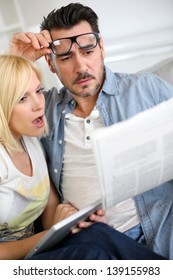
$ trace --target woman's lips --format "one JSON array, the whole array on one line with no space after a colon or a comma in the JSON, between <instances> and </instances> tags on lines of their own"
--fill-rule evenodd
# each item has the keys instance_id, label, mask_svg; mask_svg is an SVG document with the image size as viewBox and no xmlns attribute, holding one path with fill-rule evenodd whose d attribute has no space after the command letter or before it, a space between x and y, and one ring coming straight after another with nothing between
<instances>
[{"instance_id":1,"label":"woman's lips","mask_svg":"<svg viewBox=\"0 0 173 280\"><path fill-rule=\"evenodd\" d=\"M41 116L37 118L32 122L34 125L34 126L40 128L44 126L45 124L44 120L44 116Z\"/></svg>"}]
</instances>

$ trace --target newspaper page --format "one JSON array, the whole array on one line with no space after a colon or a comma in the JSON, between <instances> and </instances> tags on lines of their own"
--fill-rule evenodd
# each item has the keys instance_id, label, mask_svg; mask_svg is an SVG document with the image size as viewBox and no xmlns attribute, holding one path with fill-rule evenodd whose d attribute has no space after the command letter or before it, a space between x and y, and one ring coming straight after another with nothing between
<instances>
[{"instance_id":1,"label":"newspaper page","mask_svg":"<svg viewBox=\"0 0 173 280\"><path fill-rule=\"evenodd\" d=\"M103 197L103 205L106 209L113 206L117 203L153 188L169 180L173 179L173 98L172 98L150 109L148 109L138 114L131 118L108 127L97 129L93 134L93 149L96 161Z\"/></svg>"}]
</instances>

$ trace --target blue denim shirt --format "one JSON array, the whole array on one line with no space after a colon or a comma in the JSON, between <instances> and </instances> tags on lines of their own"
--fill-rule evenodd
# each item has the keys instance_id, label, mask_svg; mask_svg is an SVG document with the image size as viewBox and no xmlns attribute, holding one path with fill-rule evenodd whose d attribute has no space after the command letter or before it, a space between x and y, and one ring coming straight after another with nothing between
<instances>
[{"instance_id":1,"label":"blue denim shirt","mask_svg":"<svg viewBox=\"0 0 173 280\"><path fill-rule=\"evenodd\" d=\"M105 126L108 126L126 119L138 113L154 106L163 101L173 97L173 87L158 77L151 73L125 74L114 73L105 66L105 71L106 77L102 88L99 94L96 105ZM173 258L173 181L170 181L149 191L139 195L134 198L147 244L156 252L168 258ZM63 158L64 144L64 129L65 115L75 109L76 103L67 89L63 88L58 92L55 87L45 93L46 103L46 116L49 124L50 130L49 136L41 140L46 151L48 159L48 165L51 177L57 188L63 200L63 196L61 190L61 171Z\"/></svg>"}]
</instances>

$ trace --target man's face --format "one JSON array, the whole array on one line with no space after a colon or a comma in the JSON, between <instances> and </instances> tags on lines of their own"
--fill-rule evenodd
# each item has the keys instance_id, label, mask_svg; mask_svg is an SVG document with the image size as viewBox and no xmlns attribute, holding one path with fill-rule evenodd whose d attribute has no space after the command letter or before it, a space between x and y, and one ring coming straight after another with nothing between
<instances>
[{"instance_id":1,"label":"man's face","mask_svg":"<svg viewBox=\"0 0 173 280\"><path fill-rule=\"evenodd\" d=\"M56 73L64 86L69 89L72 94L77 97L84 98L90 96L97 95L103 82L104 78L104 52L102 38L100 40L100 46L99 44L94 48L89 50L81 49L76 42L73 43L69 53L59 57L53 54L51 55L51 59L47 57L48 64L52 72ZM51 33L52 40L63 38L70 37L85 33L92 32L90 25L85 21L83 21L70 29L66 30L65 29L59 30L52 30Z\"/></svg>"}]
</instances>

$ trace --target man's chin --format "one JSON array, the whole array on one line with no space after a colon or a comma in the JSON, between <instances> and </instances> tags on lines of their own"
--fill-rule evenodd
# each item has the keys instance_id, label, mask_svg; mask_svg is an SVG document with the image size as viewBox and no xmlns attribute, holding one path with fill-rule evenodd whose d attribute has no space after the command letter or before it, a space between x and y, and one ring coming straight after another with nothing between
<instances>
[{"instance_id":1,"label":"man's chin","mask_svg":"<svg viewBox=\"0 0 173 280\"><path fill-rule=\"evenodd\" d=\"M83 90L81 91L72 92L73 95L80 98L85 98L89 97L93 95L92 92L87 89L87 90L83 88Z\"/></svg>"}]
</instances>

